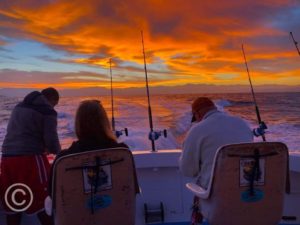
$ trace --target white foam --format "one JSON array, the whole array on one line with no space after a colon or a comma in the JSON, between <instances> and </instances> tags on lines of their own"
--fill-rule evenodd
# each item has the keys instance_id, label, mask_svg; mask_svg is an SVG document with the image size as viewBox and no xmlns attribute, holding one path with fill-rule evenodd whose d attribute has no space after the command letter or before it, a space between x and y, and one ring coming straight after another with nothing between
<instances>
[{"instance_id":1,"label":"white foam","mask_svg":"<svg viewBox=\"0 0 300 225\"><path fill-rule=\"evenodd\" d=\"M157 149L169 149L180 148L184 137L191 125L191 110L190 105L193 98L187 95L176 98L172 96L157 96L151 99L152 106L153 124L155 130L159 130L168 129L168 138L160 137L156 144ZM151 150L151 143L148 139L149 128L148 107L146 97L123 97L115 99L115 117L117 130L128 128L129 133L128 137L122 136L118 141L123 141L133 150ZM271 113L267 114L263 112L262 115L269 128L266 137L268 141L281 141L287 144L290 150L294 151L296 150L300 151L300 141L299 137L300 127L297 112L290 114L285 113L278 114L272 113L272 104L268 109ZM64 98L60 103L56 109L58 112L58 129L59 137L64 148L69 147L76 138L74 132L74 119L75 113L80 101L88 98ZM251 104L234 104L235 100L220 98L214 98L215 103L219 109L232 113L246 119L252 128L257 128L255 112ZM109 116L111 115L110 101L110 97L101 97L101 101ZM8 120L2 120L0 124L0 143L2 144L6 129ZM3 111L2 118L7 118L10 112ZM298 110L292 107L287 110ZM260 141L260 137L255 140ZM244 102L245 98L241 98Z\"/></svg>"},{"instance_id":2,"label":"white foam","mask_svg":"<svg viewBox=\"0 0 300 225\"><path fill-rule=\"evenodd\" d=\"M224 107L227 107L232 105L231 101L223 99L218 99L220 100L215 100L214 102L218 109L218 110L223 111L224 111Z\"/></svg>"}]
</instances>

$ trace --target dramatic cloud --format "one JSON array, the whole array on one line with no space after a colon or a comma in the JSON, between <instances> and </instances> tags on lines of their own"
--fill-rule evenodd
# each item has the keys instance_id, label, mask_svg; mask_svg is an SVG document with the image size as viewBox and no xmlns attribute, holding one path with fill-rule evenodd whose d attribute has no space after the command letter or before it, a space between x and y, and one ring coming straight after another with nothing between
<instances>
[{"instance_id":1,"label":"dramatic cloud","mask_svg":"<svg viewBox=\"0 0 300 225\"><path fill-rule=\"evenodd\" d=\"M30 87L37 88L43 88L49 86L54 86L60 88L69 88L92 87L99 87L110 88L110 77L106 74L100 74L83 71L76 72L72 73L71 72L65 73L32 71L30 72L14 70L0 70L0 88L12 87L13 88L26 88ZM116 88L145 87L145 82L143 77L135 76L130 74L128 75L120 75L120 80L114 81L114 87ZM169 79L165 78L161 80L159 76L157 77L153 76L154 79L151 80L151 85L164 85L173 84L173 79Z\"/></svg>"},{"instance_id":2,"label":"dramatic cloud","mask_svg":"<svg viewBox=\"0 0 300 225\"><path fill-rule=\"evenodd\" d=\"M96 74L91 73L82 71L77 73L63 73L45 72L41 72L35 71L29 72L13 70L0 70L0 80L1 80L0 84L0 88L9 87L9 85L13 85L13 87L20 87L25 88L30 86L38 88L42 88L50 85L54 85L57 87L80 87L83 83L88 86L97 86L101 83L107 83L107 87L109 82L106 75ZM85 77L84 81L80 77ZM43 83L40 82L42 79Z\"/></svg>"},{"instance_id":3,"label":"dramatic cloud","mask_svg":"<svg viewBox=\"0 0 300 225\"><path fill-rule=\"evenodd\" d=\"M251 73L254 78L256 84L275 84L300 85L299 73L300 69L299 57L289 37L289 32L292 31L300 42L300 2L296 0L213 0L209 1L189 0L128 0L124 1L116 0L109 1L105 0L25 0L19 1L1 0L0 5L0 35L0 52L9 39L11 46L15 42L25 40L40 43L46 48L51 49L49 55L41 54L35 58L54 64L64 64L69 68L73 65L85 66L102 69L101 74L108 68L108 59L113 58L113 69L117 73L116 82L119 87L140 86L143 81L143 61L141 37L140 31L143 30L146 55L152 85L178 85L190 83L229 84L247 84L247 79L240 44L244 44ZM53 82L57 85L70 87L70 80L62 79L63 75L57 77L47 73L29 72L37 69L26 66L27 74L31 74L36 79L21 77L27 85L37 82L42 85ZM97 80L90 79L92 76L77 69L76 75L70 76L74 86L97 85ZM12 85L15 81L6 81L3 70L0 75L0 81L2 85ZM0 64L0 69L20 69Z\"/></svg>"}]
</instances>

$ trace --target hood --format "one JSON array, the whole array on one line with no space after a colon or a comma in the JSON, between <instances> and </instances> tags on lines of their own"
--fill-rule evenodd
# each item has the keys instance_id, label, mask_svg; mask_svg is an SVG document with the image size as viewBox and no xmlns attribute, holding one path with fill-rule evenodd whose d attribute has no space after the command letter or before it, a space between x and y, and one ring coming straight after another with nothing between
<instances>
[{"instance_id":1,"label":"hood","mask_svg":"<svg viewBox=\"0 0 300 225\"><path fill-rule=\"evenodd\" d=\"M49 106L49 104L45 98L41 93L37 91L34 91L30 93L26 96L25 97L23 101L23 103L31 105L44 105L48 104Z\"/></svg>"},{"instance_id":2,"label":"hood","mask_svg":"<svg viewBox=\"0 0 300 225\"><path fill-rule=\"evenodd\" d=\"M37 91L33 91L26 96L25 97L23 101L16 106L18 107L29 108L39 112L45 115L57 115L56 111L54 109L47 100L41 93Z\"/></svg>"}]
</instances>

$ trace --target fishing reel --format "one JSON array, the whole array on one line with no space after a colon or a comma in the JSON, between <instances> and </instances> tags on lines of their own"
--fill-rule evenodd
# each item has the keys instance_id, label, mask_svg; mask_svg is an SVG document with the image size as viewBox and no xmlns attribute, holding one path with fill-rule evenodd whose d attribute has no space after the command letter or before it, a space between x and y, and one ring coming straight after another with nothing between
<instances>
[{"instance_id":1,"label":"fishing reel","mask_svg":"<svg viewBox=\"0 0 300 225\"><path fill-rule=\"evenodd\" d=\"M122 130L117 130L116 129L115 134L118 139L122 134L123 136L123 132L125 132L125 135L128 136L128 130L129 129L125 128Z\"/></svg>"},{"instance_id":2,"label":"fishing reel","mask_svg":"<svg viewBox=\"0 0 300 225\"><path fill-rule=\"evenodd\" d=\"M149 132L148 139L152 141L153 141L157 140L162 134L166 139L167 135L167 130L165 129L161 131L153 131Z\"/></svg>"},{"instance_id":3,"label":"fishing reel","mask_svg":"<svg viewBox=\"0 0 300 225\"><path fill-rule=\"evenodd\" d=\"M261 121L258 128L253 129L253 132L254 136L258 137L260 136L262 136L267 132L265 131L267 128L266 124L262 121Z\"/></svg>"}]
</instances>

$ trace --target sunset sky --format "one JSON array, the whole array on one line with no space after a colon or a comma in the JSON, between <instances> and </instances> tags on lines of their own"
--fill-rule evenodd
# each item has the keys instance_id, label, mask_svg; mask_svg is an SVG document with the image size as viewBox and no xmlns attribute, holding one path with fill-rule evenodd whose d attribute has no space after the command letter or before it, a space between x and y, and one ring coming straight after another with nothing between
<instances>
[{"instance_id":1,"label":"sunset sky","mask_svg":"<svg viewBox=\"0 0 300 225\"><path fill-rule=\"evenodd\" d=\"M171 86L195 84L234 85L247 85L248 81L241 46L244 44L250 72L254 85L281 85L300 86L300 58L289 34L292 31L295 38L300 43L300 0L294 0L122 0L0 0L0 88L42 88L50 85L59 88L109 87L110 83L108 59L112 57L114 88L145 87L145 81L141 36L143 29L149 81L151 86Z\"/></svg>"}]
</instances>

